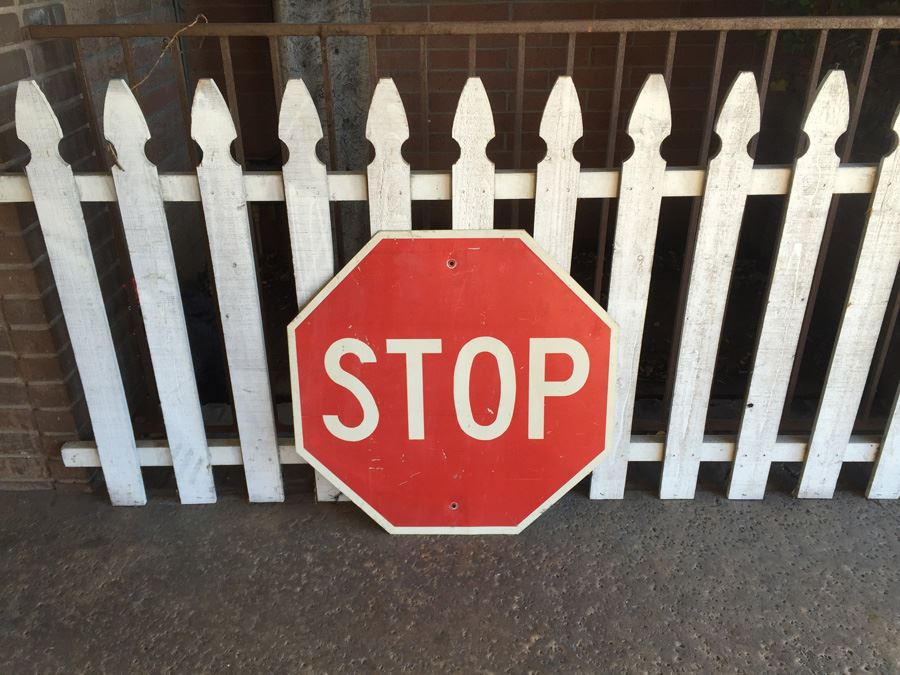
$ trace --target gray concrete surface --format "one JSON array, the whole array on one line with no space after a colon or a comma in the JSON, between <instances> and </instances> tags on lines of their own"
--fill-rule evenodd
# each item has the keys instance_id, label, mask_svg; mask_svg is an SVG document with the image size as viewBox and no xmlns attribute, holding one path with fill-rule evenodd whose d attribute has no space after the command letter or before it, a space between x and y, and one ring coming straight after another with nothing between
<instances>
[{"instance_id":1,"label":"gray concrete surface","mask_svg":"<svg viewBox=\"0 0 900 675\"><path fill-rule=\"evenodd\" d=\"M868 502L860 494L865 479L852 480L833 501L796 501L786 493L795 477L785 474L776 477L764 503L732 503L721 497L721 475L692 502L659 502L645 486L630 490L622 503L590 502L583 484L518 537L432 538L387 536L352 505L314 505L307 496L295 496L283 505L248 505L239 495L223 495L215 506L181 507L168 494L151 494L151 504L143 508L111 508L100 494L0 493L0 672L490 672L899 672L900 663L900 503ZM311 494L311 477L305 468L292 490L295 495Z\"/></svg>"}]
</instances>

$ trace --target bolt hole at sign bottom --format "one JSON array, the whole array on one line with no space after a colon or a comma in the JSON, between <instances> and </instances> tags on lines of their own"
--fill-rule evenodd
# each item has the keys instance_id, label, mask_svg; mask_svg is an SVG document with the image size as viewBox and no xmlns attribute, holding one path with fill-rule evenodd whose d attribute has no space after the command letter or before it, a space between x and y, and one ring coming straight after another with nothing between
<instances>
[{"instance_id":1,"label":"bolt hole at sign bottom","mask_svg":"<svg viewBox=\"0 0 900 675\"><path fill-rule=\"evenodd\" d=\"M457 260L451 258L447 260L446 265L449 269L454 269L457 264Z\"/></svg>"},{"instance_id":2,"label":"bolt hole at sign bottom","mask_svg":"<svg viewBox=\"0 0 900 675\"><path fill-rule=\"evenodd\" d=\"M454 511L457 510L458 510L459 506L458 502L454 502L456 501L450 503L449 508Z\"/></svg>"}]
</instances>

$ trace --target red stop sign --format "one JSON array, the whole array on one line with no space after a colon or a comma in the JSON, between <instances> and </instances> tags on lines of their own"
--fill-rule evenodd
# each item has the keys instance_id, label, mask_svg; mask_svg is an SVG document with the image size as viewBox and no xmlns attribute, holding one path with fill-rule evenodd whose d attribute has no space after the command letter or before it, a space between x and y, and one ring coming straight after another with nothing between
<instances>
[{"instance_id":1,"label":"red stop sign","mask_svg":"<svg viewBox=\"0 0 900 675\"><path fill-rule=\"evenodd\" d=\"M594 468L609 438L615 327L603 310L524 233L517 231L380 232L300 313L289 326L296 445L300 455L391 533L517 533Z\"/></svg>"}]
</instances>

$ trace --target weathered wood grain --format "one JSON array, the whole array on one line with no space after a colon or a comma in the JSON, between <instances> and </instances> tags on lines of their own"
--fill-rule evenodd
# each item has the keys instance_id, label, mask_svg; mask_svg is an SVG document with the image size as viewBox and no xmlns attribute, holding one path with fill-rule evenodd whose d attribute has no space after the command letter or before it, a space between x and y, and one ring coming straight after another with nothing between
<instances>
[{"instance_id":1,"label":"weathered wood grain","mask_svg":"<svg viewBox=\"0 0 900 675\"><path fill-rule=\"evenodd\" d=\"M145 157L144 148L151 135L139 106L127 84L122 80L111 80L108 87L104 107L104 134L115 150L116 161L112 172L142 315L168 441L170 445L178 490L182 503L214 503L216 499L210 457L202 415L172 247L156 167Z\"/></svg>"},{"instance_id":2,"label":"weathered wood grain","mask_svg":"<svg viewBox=\"0 0 900 675\"><path fill-rule=\"evenodd\" d=\"M676 371L671 410L666 437L666 447L659 497L666 499L690 499L694 496L701 457L703 437L718 346L738 239L753 167L753 160L747 152L749 141L759 131L760 113L756 82L752 72L739 73L726 98L714 128L722 143L721 150L709 163L695 250L691 270Z\"/></svg>"},{"instance_id":3,"label":"weathered wood grain","mask_svg":"<svg viewBox=\"0 0 900 675\"><path fill-rule=\"evenodd\" d=\"M825 380L825 384L813 428L808 452L796 496L804 498L832 498L843 460L844 449L852 432L900 260L900 153L896 148L882 159L875 189L870 202L867 220L857 258L852 282ZM900 129L900 116L894 115L893 128L895 135Z\"/></svg>"},{"instance_id":4,"label":"weathered wood grain","mask_svg":"<svg viewBox=\"0 0 900 675\"><path fill-rule=\"evenodd\" d=\"M404 106L393 80L382 77L376 86L370 108L366 126L366 136L374 147L375 157L367 168L367 179L371 234L384 230L401 230L412 229L410 166L401 155L401 146L409 137L409 128Z\"/></svg>"},{"instance_id":5,"label":"weathered wood grain","mask_svg":"<svg viewBox=\"0 0 900 675\"><path fill-rule=\"evenodd\" d=\"M324 137L317 109L303 80L291 78L286 85L279 116L279 136L289 151L288 159L283 168L283 181L291 244L297 304L301 308L333 277L335 264L329 196L328 174L325 166L316 155L316 145ZM317 472L315 476L318 501L336 501L341 493Z\"/></svg>"},{"instance_id":6,"label":"weathered wood grain","mask_svg":"<svg viewBox=\"0 0 900 675\"><path fill-rule=\"evenodd\" d=\"M628 123L628 133L634 143L634 153L622 164L621 179L608 304L608 312L619 326L614 434L613 445L605 450L610 456L593 475L590 493L591 499L619 499L623 498L631 433L638 368L656 237L666 162L659 152L660 145L671 131L671 111L665 81L661 75L650 75L644 83Z\"/></svg>"},{"instance_id":7,"label":"weathered wood grain","mask_svg":"<svg viewBox=\"0 0 900 675\"><path fill-rule=\"evenodd\" d=\"M809 140L809 148L796 162L761 328L756 348L751 379L738 437L737 449L728 489L728 497L734 499L761 499L764 495L774 446L783 410L795 353L828 211L832 198L839 160L834 144L847 127L849 115L847 84L843 71L830 71L820 86L813 104L802 127Z\"/></svg>"},{"instance_id":8,"label":"weathered wood grain","mask_svg":"<svg viewBox=\"0 0 900 675\"><path fill-rule=\"evenodd\" d=\"M71 168L61 157L58 149L63 133L51 106L35 82L29 80L18 83L15 110L17 135L31 150L31 159L25 170L28 178L86 401L109 495L113 505L144 505L146 498L128 406L82 209L78 190Z\"/></svg>"},{"instance_id":9,"label":"weathered wood grain","mask_svg":"<svg viewBox=\"0 0 900 675\"><path fill-rule=\"evenodd\" d=\"M284 499L277 444L253 249L241 167L231 156L231 143L238 137L227 106L213 79L202 79L198 83L193 102L191 132L204 154L197 172L208 236L234 401L235 415L241 440L249 499L255 502L276 502Z\"/></svg>"},{"instance_id":10,"label":"weathered wood grain","mask_svg":"<svg viewBox=\"0 0 900 675\"><path fill-rule=\"evenodd\" d=\"M495 134L494 123L489 100L481 79L473 76L467 80L459 100L453 122L452 137L460 146L460 156L452 168L452 228L457 229L489 229L493 228L495 185L495 165L487 158L486 147Z\"/></svg>"},{"instance_id":11,"label":"weathered wood grain","mask_svg":"<svg viewBox=\"0 0 900 675\"><path fill-rule=\"evenodd\" d=\"M540 127L540 135L547 145L546 157L537 165L535 200L534 238L564 270L570 270L574 237L575 217L579 188L580 164L573 156L573 145L583 134L582 115L577 93L571 77L560 76L553 87L544 110Z\"/></svg>"}]
</instances>

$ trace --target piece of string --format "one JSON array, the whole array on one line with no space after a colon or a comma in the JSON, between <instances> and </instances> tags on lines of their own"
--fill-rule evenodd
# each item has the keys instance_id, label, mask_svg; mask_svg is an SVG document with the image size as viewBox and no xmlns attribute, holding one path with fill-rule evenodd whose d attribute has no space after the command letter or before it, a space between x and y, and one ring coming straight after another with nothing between
<instances>
[{"instance_id":1,"label":"piece of string","mask_svg":"<svg viewBox=\"0 0 900 675\"><path fill-rule=\"evenodd\" d=\"M184 26L174 33L167 41L163 47L156 61L144 77L138 82L130 87L132 91L136 90L149 79L167 52L179 37L183 33L199 23L208 23L207 17L202 13L197 15L191 23Z\"/></svg>"}]
</instances>

